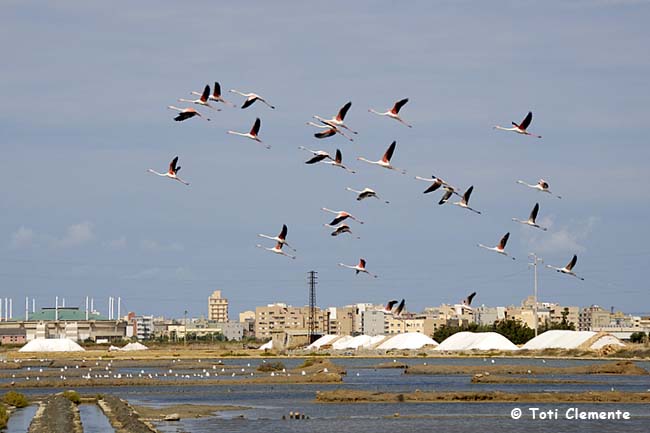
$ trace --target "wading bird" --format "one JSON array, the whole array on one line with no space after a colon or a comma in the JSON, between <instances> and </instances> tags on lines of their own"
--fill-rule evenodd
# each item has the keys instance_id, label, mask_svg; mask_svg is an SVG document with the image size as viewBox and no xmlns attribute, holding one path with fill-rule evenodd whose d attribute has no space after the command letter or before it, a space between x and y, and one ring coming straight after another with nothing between
<instances>
[{"instance_id":1,"label":"wading bird","mask_svg":"<svg viewBox=\"0 0 650 433\"><path fill-rule=\"evenodd\" d=\"M573 271L574 266L576 265L577 259L577 255L574 254L573 258L571 260L566 266L562 268L556 267L550 265L546 265L548 268L556 270L558 272L565 274L570 275L584 281L584 278L577 276Z\"/></svg>"},{"instance_id":2,"label":"wading bird","mask_svg":"<svg viewBox=\"0 0 650 433\"><path fill-rule=\"evenodd\" d=\"M460 201L452 203L453 204L458 206L469 210L478 214L481 214L481 212L470 207L468 204L471 194L473 190L473 186L470 186L465 192L462 197ZM449 189L445 195L449 194L449 197L447 197L447 200L450 196L454 192L450 190Z\"/></svg>"},{"instance_id":3,"label":"wading bird","mask_svg":"<svg viewBox=\"0 0 650 433\"><path fill-rule=\"evenodd\" d=\"M352 104L351 102L347 102L339 111L336 116L330 119L324 119L319 116L315 115L313 117L318 120L327 125L346 129L354 134L358 134L358 132L354 131L344 124L344 119L346 115Z\"/></svg>"},{"instance_id":4,"label":"wading bird","mask_svg":"<svg viewBox=\"0 0 650 433\"><path fill-rule=\"evenodd\" d=\"M229 130L226 132L229 134L236 135L248 138L263 144L261 139L259 139L258 135L261 125L261 121L257 117L251 129L248 133L243 133L235 131ZM268 150L272 147L269 145L264 145Z\"/></svg>"},{"instance_id":5,"label":"wading bird","mask_svg":"<svg viewBox=\"0 0 650 433\"><path fill-rule=\"evenodd\" d=\"M211 100L223 103L229 105L230 105L236 108L236 105L224 99L221 94L221 88L219 82L215 82L214 85L213 93L208 96L208 100ZM201 93L194 91L190 92L195 95L202 95Z\"/></svg>"},{"instance_id":6,"label":"wading bird","mask_svg":"<svg viewBox=\"0 0 650 433\"><path fill-rule=\"evenodd\" d=\"M295 249L286 242L286 238L288 229L286 225L287 224L283 224L280 234L274 237L262 234L258 234L258 236L264 238L268 239L273 240L283 245L285 245L289 248L294 251L296 251Z\"/></svg>"},{"instance_id":7,"label":"wading bird","mask_svg":"<svg viewBox=\"0 0 650 433\"><path fill-rule=\"evenodd\" d=\"M540 229L547 232L547 228L541 226L536 223L536 219L539 211L539 203L536 203L530 214L529 218L526 220L521 220L516 218L512 218L513 221L526 225Z\"/></svg>"},{"instance_id":8,"label":"wading bird","mask_svg":"<svg viewBox=\"0 0 650 433\"><path fill-rule=\"evenodd\" d=\"M392 158L396 145L396 141L393 141L386 151L382 158L377 161L371 161L367 159L362 157L358 157L357 159L364 162L371 164L377 165L384 168L397 171L405 174L407 170L400 169L395 167L390 164L390 159Z\"/></svg>"},{"instance_id":9,"label":"wading bird","mask_svg":"<svg viewBox=\"0 0 650 433\"><path fill-rule=\"evenodd\" d=\"M359 201L372 197L382 200L376 193L375 191L367 187L362 190L355 190L347 186L346 190L353 192L358 194L357 199L357 201ZM387 204L391 203L388 201L384 201Z\"/></svg>"},{"instance_id":10,"label":"wading bird","mask_svg":"<svg viewBox=\"0 0 650 433\"><path fill-rule=\"evenodd\" d=\"M336 135L338 133L346 138L350 141L354 141L354 140L337 127L333 125L325 124L318 124L310 121L305 123L308 125L313 126L317 128L324 129L324 131L320 132L314 134L314 137L319 139L326 138Z\"/></svg>"},{"instance_id":11,"label":"wading bird","mask_svg":"<svg viewBox=\"0 0 650 433\"><path fill-rule=\"evenodd\" d=\"M331 236L337 236L344 233L348 233L357 239L360 239L360 237L353 235L353 234L350 228L347 224L340 224L339 226L335 227L335 230L331 232ZM324 224L324 226L328 227L332 227L330 225L326 224Z\"/></svg>"},{"instance_id":12,"label":"wading bird","mask_svg":"<svg viewBox=\"0 0 650 433\"><path fill-rule=\"evenodd\" d=\"M405 299L402 299L401 301L393 313L394 316L401 317L401 315L404 309L405 305Z\"/></svg>"},{"instance_id":13,"label":"wading bird","mask_svg":"<svg viewBox=\"0 0 650 433\"><path fill-rule=\"evenodd\" d=\"M361 258L358 265L353 266L344 264L339 262L339 266L355 270L355 272L358 276L359 273L364 273L374 278L378 278L378 276L374 274L372 274L366 270L366 263L365 259Z\"/></svg>"},{"instance_id":14,"label":"wading bird","mask_svg":"<svg viewBox=\"0 0 650 433\"><path fill-rule=\"evenodd\" d=\"M283 244L279 242L272 248L268 248L263 246L259 244L255 245L259 248L261 248L276 254L282 255L288 257L292 259L295 259L296 257L287 253L283 251L282 250Z\"/></svg>"},{"instance_id":15,"label":"wading bird","mask_svg":"<svg viewBox=\"0 0 650 433\"><path fill-rule=\"evenodd\" d=\"M521 180L517 180L517 183L526 186L530 188L535 189L541 192L549 193L549 194L553 195L553 194L549 189L549 184L544 179L540 179L537 184L529 184ZM559 199L563 198L562 197L558 195L554 195Z\"/></svg>"},{"instance_id":16,"label":"wading bird","mask_svg":"<svg viewBox=\"0 0 650 433\"><path fill-rule=\"evenodd\" d=\"M541 136L533 134L528 132L527 129L531 122L533 116L532 112L529 112L522 122L519 124L512 122L513 127L504 127L497 125L493 127L495 129L515 132L519 134L526 135L538 138L542 138Z\"/></svg>"},{"instance_id":17,"label":"wading bird","mask_svg":"<svg viewBox=\"0 0 650 433\"><path fill-rule=\"evenodd\" d=\"M171 179L176 180L186 185L191 185L187 182L186 182L177 176L178 171L180 171L181 167L177 165L178 159L178 155L170 162L168 171L165 173L160 173L152 169L147 169L148 172L158 175L158 176L167 177Z\"/></svg>"},{"instance_id":18,"label":"wading bird","mask_svg":"<svg viewBox=\"0 0 650 433\"><path fill-rule=\"evenodd\" d=\"M510 257L505 251L504 251L510 235L508 231L502 238L499 243L496 247L489 247L482 244L476 244L480 247L488 250L493 251L502 255ZM511 257L512 260L515 260L515 257Z\"/></svg>"},{"instance_id":19,"label":"wading bird","mask_svg":"<svg viewBox=\"0 0 650 433\"><path fill-rule=\"evenodd\" d=\"M387 116L398 121L403 124L411 128L412 126L404 121L398 114L400 110L410 99L406 98L396 102L393 107L389 110L385 112L378 112L373 109L369 109L369 112L382 116Z\"/></svg>"},{"instance_id":20,"label":"wading bird","mask_svg":"<svg viewBox=\"0 0 650 433\"><path fill-rule=\"evenodd\" d=\"M471 307L471 303L476 294L476 292L472 292L468 297L463 300L461 304L457 304L454 306L458 315L462 315L465 311L466 309L469 313L473 312L473 308Z\"/></svg>"},{"instance_id":21,"label":"wading bird","mask_svg":"<svg viewBox=\"0 0 650 433\"><path fill-rule=\"evenodd\" d=\"M305 161L305 164L314 164L322 161L326 159L328 159L333 160L333 159L329 153L325 151L321 150L317 150L317 151L309 149L303 146L299 146L299 149L305 150L313 154L313 157L311 158L307 161Z\"/></svg>"},{"instance_id":22,"label":"wading bird","mask_svg":"<svg viewBox=\"0 0 650 433\"><path fill-rule=\"evenodd\" d=\"M187 102L196 104L220 111L220 109L214 107L210 104L209 104L208 100L210 96L210 86L206 85L202 94L201 94L199 99L193 100L186 99L180 98L177 100L180 102ZM195 93L197 92L193 92L191 93Z\"/></svg>"},{"instance_id":23,"label":"wading bird","mask_svg":"<svg viewBox=\"0 0 650 433\"><path fill-rule=\"evenodd\" d=\"M425 194L436 191L438 189L442 186L446 188L442 188L448 191L451 190L452 193L460 196L456 191L457 189L441 178L434 175L430 178L426 178L418 176L415 176L415 179L423 181L430 182L431 184L423 193Z\"/></svg>"},{"instance_id":24,"label":"wading bird","mask_svg":"<svg viewBox=\"0 0 650 433\"><path fill-rule=\"evenodd\" d=\"M181 108L170 105L166 108L174 110L180 113L173 119L176 121L183 121L192 117L197 116L207 121L211 120L210 118L204 117L196 110L190 107L185 108Z\"/></svg>"},{"instance_id":25,"label":"wading bird","mask_svg":"<svg viewBox=\"0 0 650 433\"><path fill-rule=\"evenodd\" d=\"M364 224L364 222L358 219L354 216L347 212L343 211L336 211L326 208L323 207L322 210L331 213L335 214L337 216L327 225L331 226L335 226L348 218L349 218L361 224Z\"/></svg>"},{"instance_id":26,"label":"wading bird","mask_svg":"<svg viewBox=\"0 0 650 433\"><path fill-rule=\"evenodd\" d=\"M254 103L259 100L261 102L265 104L272 109L276 107L270 104L263 98L259 95L254 93L245 93L238 91L234 89L231 89L230 92L238 94L247 98L243 104L241 105L241 109L244 109L250 106Z\"/></svg>"}]
</instances>

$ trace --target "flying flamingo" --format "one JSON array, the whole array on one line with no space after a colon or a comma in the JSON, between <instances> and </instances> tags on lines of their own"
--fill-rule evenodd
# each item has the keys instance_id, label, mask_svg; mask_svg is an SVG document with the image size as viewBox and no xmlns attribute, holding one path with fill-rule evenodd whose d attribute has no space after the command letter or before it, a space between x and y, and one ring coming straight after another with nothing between
<instances>
[{"instance_id":1,"label":"flying flamingo","mask_svg":"<svg viewBox=\"0 0 650 433\"><path fill-rule=\"evenodd\" d=\"M393 308L395 304L396 304L400 301L394 300L389 300L384 309L384 312L388 314L391 313Z\"/></svg>"},{"instance_id":2,"label":"flying flamingo","mask_svg":"<svg viewBox=\"0 0 650 433\"><path fill-rule=\"evenodd\" d=\"M541 136L533 134L528 132L527 129L531 122L533 116L532 112L528 112L527 116L525 117L523 121L519 124L512 122L513 127L504 127L497 125L492 128L496 129L515 132L519 134L526 135L538 138L542 138Z\"/></svg>"},{"instance_id":3,"label":"flying flamingo","mask_svg":"<svg viewBox=\"0 0 650 433\"><path fill-rule=\"evenodd\" d=\"M179 156L175 156L173 160L170 162L168 171L165 173L160 173L152 169L147 169L148 172L158 175L158 176L167 177L171 179L176 180L184 184L189 186L190 184L186 182L177 176L178 171L180 171L181 167L177 165L178 160Z\"/></svg>"},{"instance_id":4,"label":"flying flamingo","mask_svg":"<svg viewBox=\"0 0 650 433\"><path fill-rule=\"evenodd\" d=\"M410 99L406 98L399 101L397 101L391 109L385 112L378 112L373 109L369 109L369 112L382 116L387 116L398 121L403 124L411 128L412 126L401 119L398 114L400 110Z\"/></svg>"},{"instance_id":5,"label":"flying flamingo","mask_svg":"<svg viewBox=\"0 0 650 433\"><path fill-rule=\"evenodd\" d=\"M463 300L461 304L456 304L455 307L456 311L458 315L462 315L466 309L467 310L472 313L473 309L471 306L471 303L476 294L476 292L472 292L468 297Z\"/></svg>"},{"instance_id":6,"label":"flying flamingo","mask_svg":"<svg viewBox=\"0 0 650 433\"><path fill-rule=\"evenodd\" d=\"M359 273L365 273L373 277L374 278L379 278L377 277L379 276L372 274L366 270L366 263L365 259L361 258L358 265L353 266L340 263L339 262L339 266L344 267L355 270L355 272L358 276Z\"/></svg>"},{"instance_id":7,"label":"flying flamingo","mask_svg":"<svg viewBox=\"0 0 650 433\"><path fill-rule=\"evenodd\" d=\"M453 194L460 195L456 192L456 188L452 186L447 182L441 178L434 175L430 178L426 178L418 176L415 176L415 179L428 182L432 184L422 193L426 194L437 190L442 186L447 190L451 190Z\"/></svg>"},{"instance_id":8,"label":"flying flamingo","mask_svg":"<svg viewBox=\"0 0 650 433\"><path fill-rule=\"evenodd\" d=\"M540 179L537 184L533 185L534 184L529 184L521 180L517 180L517 183L520 184L524 185L530 188L536 189L539 191L547 193L548 193L552 195L554 194L549 190L549 184L544 179ZM562 197L558 195L554 196L561 200Z\"/></svg>"},{"instance_id":9,"label":"flying flamingo","mask_svg":"<svg viewBox=\"0 0 650 433\"><path fill-rule=\"evenodd\" d=\"M180 98L177 100L180 102L187 102L196 104L220 111L220 109L216 108L209 104L208 100L210 96L210 86L206 85L202 94L201 94L199 99L193 100L186 99ZM197 92L192 92L195 93Z\"/></svg>"},{"instance_id":10,"label":"flying flamingo","mask_svg":"<svg viewBox=\"0 0 650 433\"><path fill-rule=\"evenodd\" d=\"M380 166L381 167L400 172L405 175L406 170L396 168L390 164L390 159L392 158L396 145L396 141L393 141L386 151L382 158L377 161L371 161L362 157L356 158L361 161Z\"/></svg>"},{"instance_id":11,"label":"flying flamingo","mask_svg":"<svg viewBox=\"0 0 650 433\"><path fill-rule=\"evenodd\" d=\"M402 299L401 301L393 313L394 316L401 317L402 311L404 310L405 306L405 299Z\"/></svg>"},{"instance_id":12,"label":"flying flamingo","mask_svg":"<svg viewBox=\"0 0 650 433\"><path fill-rule=\"evenodd\" d=\"M496 247L489 247L479 243L478 246L485 249L493 251L502 255L510 257L505 251L504 251L510 235L508 231L502 238L499 243ZM512 260L515 260L515 257L511 257Z\"/></svg>"},{"instance_id":13,"label":"flying flamingo","mask_svg":"<svg viewBox=\"0 0 650 433\"><path fill-rule=\"evenodd\" d=\"M353 192L358 194L357 198L357 202L367 198L373 197L381 200L381 198L377 195L375 191L367 187L360 191L359 190L355 190L347 186L346 190ZM391 203L389 201L385 201L386 205L387 204Z\"/></svg>"},{"instance_id":14,"label":"flying flamingo","mask_svg":"<svg viewBox=\"0 0 650 433\"><path fill-rule=\"evenodd\" d=\"M259 131L261 126L261 121L257 117L251 129L248 133L243 133L230 130L227 131L228 134L236 135L248 138L258 142L262 143L258 136ZM269 145L264 145L268 150L272 147Z\"/></svg>"},{"instance_id":15,"label":"flying flamingo","mask_svg":"<svg viewBox=\"0 0 650 433\"><path fill-rule=\"evenodd\" d=\"M338 127L343 128L348 130L354 134L358 134L359 133L351 129L343 122L346 115L348 111L352 104L351 102L347 102L339 111L336 116L330 119L325 119L319 116L315 115L313 117L318 120L327 125L334 127Z\"/></svg>"},{"instance_id":16,"label":"flying flamingo","mask_svg":"<svg viewBox=\"0 0 650 433\"><path fill-rule=\"evenodd\" d=\"M297 258L294 256L289 254L282 251L283 243L278 242L273 248L266 248L259 244L255 245L259 248L261 248L274 253L277 254L282 255L293 259Z\"/></svg>"},{"instance_id":17,"label":"flying flamingo","mask_svg":"<svg viewBox=\"0 0 650 433\"><path fill-rule=\"evenodd\" d=\"M236 108L236 105L224 99L223 98L221 94L221 88L219 82L215 82L214 85L213 93L208 96L208 100L212 100L218 102L224 103L225 104L230 105ZM192 91L191 93L194 95L202 95L202 94L198 92Z\"/></svg>"},{"instance_id":18,"label":"flying flamingo","mask_svg":"<svg viewBox=\"0 0 650 433\"><path fill-rule=\"evenodd\" d=\"M572 269L573 269L577 261L577 255L574 254L573 258L571 260L566 266L562 268L556 267L550 265L546 265L546 267L556 270L558 272L573 276L580 279L584 281L584 278L578 276L574 273Z\"/></svg>"},{"instance_id":19,"label":"flying flamingo","mask_svg":"<svg viewBox=\"0 0 650 433\"><path fill-rule=\"evenodd\" d=\"M347 224L340 224L339 226L335 227L335 231L331 232L331 236L337 236L344 233L348 233L354 236L350 228ZM328 227L332 227L330 225L326 224L324 224L324 226ZM355 235L356 239L360 239L360 237L356 236Z\"/></svg>"},{"instance_id":20,"label":"flying flamingo","mask_svg":"<svg viewBox=\"0 0 650 433\"><path fill-rule=\"evenodd\" d=\"M183 121L192 117L197 116L209 121L212 119L204 117L196 110L190 107L185 108L181 108L170 105L166 108L174 110L180 113L173 119L176 121Z\"/></svg>"},{"instance_id":21,"label":"flying flamingo","mask_svg":"<svg viewBox=\"0 0 650 433\"><path fill-rule=\"evenodd\" d=\"M321 139L330 137L336 135L337 133L342 135L350 141L354 141L352 138L345 134L342 130L337 127L333 125L325 124L317 124L310 121L305 124L312 126L325 130L314 134L314 137Z\"/></svg>"},{"instance_id":22,"label":"flying flamingo","mask_svg":"<svg viewBox=\"0 0 650 433\"><path fill-rule=\"evenodd\" d=\"M468 204L471 194L473 190L473 186L470 186L465 192L462 197L460 201L452 203L458 206L469 210L474 212L478 214L481 214L481 212L474 209L469 206ZM451 191L448 191L445 195L449 194L449 195L448 199L451 195Z\"/></svg>"},{"instance_id":23,"label":"flying flamingo","mask_svg":"<svg viewBox=\"0 0 650 433\"><path fill-rule=\"evenodd\" d=\"M538 228L544 231L547 231L547 228L541 226L536 223L536 219L539 211L539 203L536 203L530 214L528 220L521 220L516 218L512 218L513 221L533 227Z\"/></svg>"},{"instance_id":24,"label":"flying flamingo","mask_svg":"<svg viewBox=\"0 0 650 433\"><path fill-rule=\"evenodd\" d=\"M312 158L305 162L305 164L314 164L322 161L326 159L328 159L333 160L333 159L329 153L325 151L321 150L314 151L303 146L299 146L299 149L305 150L313 154Z\"/></svg>"},{"instance_id":25,"label":"flying flamingo","mask_svg":"<svg viewBox=\"0 0 650 433\"><path fill-rule=\"evenodd\" d=\"M283 224L280 234L274 237L262 234L258 234L258 236L264 238L276 241L280 244L285 245L289 248L294 251L297 251L286 242L286 238L288 229L286 225L287 224Z\"/></svg>"},{"instance_id":26,"label":"flying flamingo","mask_svg":"<svg viewBox=\"0 0 650 433\"><path fill-rule=\"evenodd\" d=\"M352 219L360 224L364 224L364 222L358 219L354 216L344 211L336 211L326 208L320 208L324 211L335 214L337 216L327 225L331 226L335 226L348 218Z\"/></svg>"},{"instance_id":27,"label":"flying flamingo","mask_svg":"<svg viewBox=\"0 0 650 433\"><path fill-rule=\"evenodd\" d=\"M268 106L272 109L276 107L270 104L263 98L259 95L254 93L245 93L238 91L234 89L231 89L230 92L238 94L247 98L244 103L241 107L242 110L250 106L257 101L262 102Z\"/></svg>"}]
</instances>

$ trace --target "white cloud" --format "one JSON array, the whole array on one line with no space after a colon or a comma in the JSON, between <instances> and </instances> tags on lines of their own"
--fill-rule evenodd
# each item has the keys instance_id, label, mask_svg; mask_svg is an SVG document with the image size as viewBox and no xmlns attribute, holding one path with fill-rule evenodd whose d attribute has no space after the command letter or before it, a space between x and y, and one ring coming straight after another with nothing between
<instances>
[{"instance_id":1,"label":"white cloud","mask_svg":"<svg viewBox=\"0 0 650 433\"><path fill-rule=\"evenodd\" d=\"M547 217L537 222L544 227L549 227L547 232L536 231L532 232L526 227L525 241L530 249L538 253L574 253L586 251L583 243L589 236L598 222L598 218L593 216L584 221L580 221L555 229L553 218Z\"/></svg>"},{"instance_id":2,"label":"white cloud","mask_svg":"<svg viewBox=\"0 0 650 433\"><path fill-rule=\"evenodd\" d=\"M125 236L121 236L120 238L114 239L107 242L105 244L108 248L115 249L124 249L127 245L127 241Z\"/></svg>"},{"instance_id":3,"label":"white cloud","mask_svg":"<svg viewBox=\"0 0 650 433\"><path fill-rule=\"evenodd\" d=\"M167 244L161 244L160 242L153 240L145 239L140 241L140 248L146 251L156 252L160 252L167 251L176 252L183 251L184 249L183 245L179 243L175 242Z\"/></svg>"},{"instance_id":4,"label":"white cloud","mask_svg":"<svg viewBox=\"0 0 650 433\"><path fill-rule=\"evenodd\" d=\"M35 238L35 234L33 230L22 226L12 235L11 246L13 248L27 248L33 245Z\"/></svg>"},{"instance_id":5,"label":"white cloud","mask_svg":"<svg viewBox=\"0 0 650 433\"><path fill-rule=\"evenodd\" d=\"M60 239L56 239L54 242L56 246L64 248L79 246L94 240L93 224L86 221L69 226L64 237Z\"/></svg>"}]
</instances>

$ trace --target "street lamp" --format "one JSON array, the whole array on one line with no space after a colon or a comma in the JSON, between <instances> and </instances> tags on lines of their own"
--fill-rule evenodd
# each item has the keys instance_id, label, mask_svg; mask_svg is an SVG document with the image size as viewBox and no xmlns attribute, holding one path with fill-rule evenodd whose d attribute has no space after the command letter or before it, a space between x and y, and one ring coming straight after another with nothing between
<instances>
[{"instance_id":1,"label":"street lamp","mask_svg":"<svg viewBox=\"0 0 650 433\"><path fill-rule=\"evenodd\" d=\"M543 259L539 258L535 253L529 253L529 257L534 261L528 265L533 267L534 271L534 327L535 337L539 336L538 335L538 284L537 267L538 263L543 263Z\"/></svg>"}]
</instances>

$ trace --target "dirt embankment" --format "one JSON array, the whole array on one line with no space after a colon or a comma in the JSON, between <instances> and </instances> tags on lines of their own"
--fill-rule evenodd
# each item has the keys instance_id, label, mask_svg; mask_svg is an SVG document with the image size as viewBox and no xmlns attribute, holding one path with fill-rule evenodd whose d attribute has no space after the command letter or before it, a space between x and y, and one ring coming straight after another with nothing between
<instances>
[{"instance_id":1,"label":"dirt embankment","mask_svg":"<svg viewBox=\"0 0 650 433\"><path fill-rule=\"evenodd\" d=\"M532 377L509 375L494 375L476 374L471 378L471 383L480 384L596 384L601 382L584 380L562 379Z\"/></svg>"},{"instance_id":2,"label":"dirt embankment","mask_svg":"<svg viewBox=\"0 0 650 433\"><path fill-rule=\"evenodd\" d=\"M62 432L77 433L83 433L79 412L77 406L61 394L55 394L44 399L41 403L30 425L28 433L58 433Z\"/></svg>"},{"instance_id":3,"label":"dirt embankment","mask_svg":"<svg viewBox=\"0 0 650 433\"><path fill-rule=\"evenodd\" d=\"M569 393L521 393L491 392L429 392L391 393L344 389L332 391L317 392L316 401L323 403L393 403L400 402L409 403L436 402L440 403L447 402L451 403L458 402L493 402L497 403L518 402L563 403L567 402L584 403L650 403L650 393L597 392Z\"/></svg>"},{"instance_id":4,"label":"dirt embankment","mask_svg":"<svg viewBox=\"0 0 650 433\"><path fill-rule=\"evenodd\" d=\"M215 412L228 411L238 411L250 409L249 407L239 406L217 405L178 404L157 408L134 405L132 406L138 413L143 420L156 421L164 420L168 415L177 415L179 419L190 418L199 418L207 416L212 416Z\"/></svg>"},{"instance_id":5,"label":"dirt embankment","mask_svg":"<svg viewBox=\"0 0 650 433\"><path fill-rule=\"evenodd\" d=\"M385 362L373 366L373 367L370 368L379 369L405 369L409 367L408 364L399 362Z\"/></svg>"},{"instance_id":6,"label":"dirt embankment","mask_svg":"<svg viewBox=\"0 0 650 433\"><path fill-rule=\"evenodd\" d=\"M304 371L306 375L331 374L345 375L346 371L344 367L334 363L328 359L314 358L309 358L301 365L290 371L293 374L300 374Z\"/></svg>"},{"instance_id":7,"label":"dirt embankment","mask_svg":"<svg viewBox=\"0 0 650 433\"><path fill-rule=\"evenodd\" d=\"M126 402L114 396L109 395L98 401L99 407L105 414L116 433L157 433L157 430L150 424L140 419L140 415Z\"/></svg>"},{"instance_id":8,"label":"dirt embankment","mask_svg":"<svg viewBox=\"0 0 650 433\"><path fill-rule=\"evenodd\" d=\"M203 379L168 380L141 378L124 378L120 379L114 378L95 379L69 378L63 380L56 378L49 378L36 381L35 380L0 383L0 389L47 388L55 388L68 387L75 388L98 387L129 386L224 386L251 385L280 384L307 384L336 383L342 381L342 375L337 373L323 372L303 375L295 372L288 375L262 376L238 379L221 379L217 378Z\"/></svg>"},{"instance_id":9,"label":"dirt embankment","mask_svg":"<svg viewBox=\"0 0 650 433\"><path fill-rule=\"evenodd\" d=\"M628 375L646 375L650 374L647 370L638 366L629 360L609 363L599 363L585 366L565 367L554 367L527 365L501 365L467 366L429 365L421 365L411 366L405 369L405 374L424 374L433 375L466 374L481 374L522 375L526 374L541 375L587 375L591 374Z\"/></svg>"}]
</instances>

